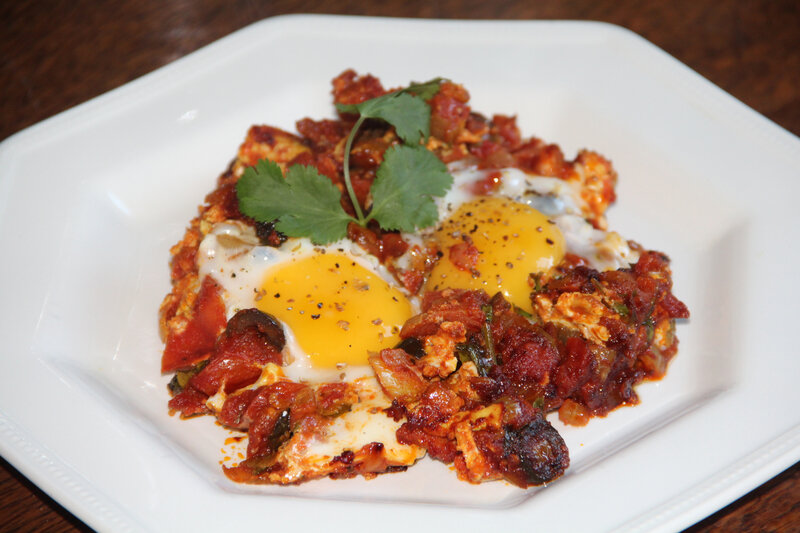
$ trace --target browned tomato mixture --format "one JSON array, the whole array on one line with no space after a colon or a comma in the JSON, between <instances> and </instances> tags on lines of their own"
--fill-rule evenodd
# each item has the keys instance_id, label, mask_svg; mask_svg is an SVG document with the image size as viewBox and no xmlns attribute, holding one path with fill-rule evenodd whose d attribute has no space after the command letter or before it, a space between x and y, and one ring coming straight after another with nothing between
<instances>
[{"instance_id":1,"label":"browned tomato mixture","mask_svg":"<svg viewBox=\"0 0 800 533\"><path fill-rule=\"evenodd\" d=\"M437 263L447 258L459 270L475 274L485 253L465 230L456 243L433 239L417 240L402 232L383 230L374 220L365 227L350 222L346 236L379 261L411 298L420 297L417 312L401 326L397 344L368 354L372 375L354 380L303 381L285 376L287 336L280 320L256 307L230 310L220 280L201 275L198 265L200 245L219 223L237 224L251 232L235 246L281 247L288 241L271 220L259 222L241 213L236 186L245 169L266 158L285 170L295 164L312 166L342 191L341 204L348 214L355 212L344 178L345 144L358 115L342 112L336 120L298 120L296 135L268 126L253 126L228 170L222 174L180 242L172 248L171 275L173 287L160 308L161 333L165 341L161 372L171 374L169 410L185 417L211 413L223 426L248 433L247 458L225 469L231 480L255 483L297 483L321 477L341 478L404 470L424 455L454 465L459 478L473 483L503 479L521 487L547 483L561 476L570 464L567 446L544 416L554 410L565 424L581 425L620 406L638 403L635 386L644 380L661 378L677 349L675 321L690 316L686 306L673 295L668 256L622 241L634 260L620 268L597 268L590 259L568 249L552 267L527 275L524 302L511 301L500 292L428 283ZM557 180L572 187L582 219L597 233L606 230L605 211L615 199L616 174L609 160L589 150L568 161L557 145L522 136L513 117L480 115L469 107L469 94L462 86L445 81L427 102L430 108L430 134L424 146L451 168L471 168L476 173L469 193L478 198L502 193L507 168ZM400 143L395 128L379 120L366 120L349 153L349 178L361 210L369 212L372 200L370 190L387 149ZM334 102L355 105L388 93L377 78L346 71L333 80ZM391 434L355 445L341 444L340 426L357 424L389 426Z\"/></svg>"}]
</instances>

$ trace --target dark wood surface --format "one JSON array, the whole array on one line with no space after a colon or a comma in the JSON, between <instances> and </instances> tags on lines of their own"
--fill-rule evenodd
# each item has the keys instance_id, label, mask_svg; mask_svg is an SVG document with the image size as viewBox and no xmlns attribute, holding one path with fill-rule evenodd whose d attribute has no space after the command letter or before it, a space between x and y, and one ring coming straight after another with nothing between
<instances>
[{"instance_id":1,"label":"dark wood surface","mask_svg":"<svg viewBox=\"0 0 800 533\"><path fill-rule=\"evenodd\" d=\"M0 1L0 140L48 117L134 79L257 20L285 13L319 13L459 19L582 19L612 22L637 32L748 105L796 135L800 135L800 3L796 0L763 0L741 1L684 0L656 2L613 0L533 0L523 1L449 0L331 0L323 1L283 0L259 2L252 0L122 0L118 1L80 0L30 2ZM798 464L688 530L693 531L800 531L800 468ZM88 531L87 527L20 475L13 467L0 459L0 531Z\"/></svg>"}]
</instances>

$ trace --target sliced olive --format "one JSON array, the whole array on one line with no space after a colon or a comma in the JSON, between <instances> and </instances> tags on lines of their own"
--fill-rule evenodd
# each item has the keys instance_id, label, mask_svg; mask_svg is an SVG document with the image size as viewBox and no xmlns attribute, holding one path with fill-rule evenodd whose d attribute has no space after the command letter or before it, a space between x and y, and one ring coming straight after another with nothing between
<instances>
[{"instance_id":1,"label":"sliced olive","mask_svg":"<svg viewBox=\"0 0 800 533\"><path fill-rule=\"evenodd\" d=\"M228 322L225 333L229 335L235 335L240 333L249 328L256 328L261 334L266 336L270 343L278 350L282 350L285 345L285 337L283 329L281 325L275 317L256 308L250 308L238 311Z\"/></svg>"}]
</instances>

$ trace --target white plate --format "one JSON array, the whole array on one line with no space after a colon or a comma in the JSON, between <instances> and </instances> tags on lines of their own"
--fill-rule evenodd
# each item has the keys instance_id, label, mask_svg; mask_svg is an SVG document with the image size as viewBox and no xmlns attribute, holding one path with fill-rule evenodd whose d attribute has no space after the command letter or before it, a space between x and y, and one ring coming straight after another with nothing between
<instances>
[{"instance_id":1,"label":"white plate","mask_svg":"<svg viewBox=\"0 0 800 533\"><path fill-rule=\"evenodd\" d=\"M0 145L0 351L0 451L12 464L93 528L112 531L232 530L247 525L278 530L353 530L372 525L384 532L458 526L468 530L536 528L545 531L609 530L673 530L692 524L800 459L800 417L797 410L800 363L789 329L800 291L793 277L800 257L793 233L800 225L796 202L800 194L800 142L634 34L606 24L566 22L477 22L290 16L259 22L143 78L13 136ZM167 253L253 123L266 123L292 130L296 118L332 116L329 80L347 67L378 75L388 87L441 75L462 83L471 91L474 110L518 115L522 131L560 144L569 158L584 145L611 157L620 174L619 201L609 212L612 229L672 256L676 294L692 309L691 323L680 327L681 350L664 381L639 387L643 405L618 410L584 428L561 428L573 456L566 477L542 490L525 492L497 483L477 487L458 482L447 467L428 461L404 474L286 488L233 486L222 477L218 463L225 434L209 417L186 421L166 415L166 378L158 374L161 349L156 322L157 306L168 288Z\"/></svg>"}]
</instances>

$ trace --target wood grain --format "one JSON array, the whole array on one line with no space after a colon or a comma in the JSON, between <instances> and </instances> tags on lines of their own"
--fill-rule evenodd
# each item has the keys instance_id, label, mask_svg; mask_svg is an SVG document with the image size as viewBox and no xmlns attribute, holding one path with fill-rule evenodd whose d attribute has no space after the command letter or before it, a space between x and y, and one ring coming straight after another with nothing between
<instances>
[{"instance_id":1,"label":"wood grain","mask_svg":"<svg viewBox=\"0 0 800 533\"><path fill-rule=\"evenodd\" d=\"M278 0L264 3L251 0L174 0L167 2L151 0L69 0L63 1L0 2L0 139L143 75L236 30L265 17L291 13L320 13L458 19L583 19L609 22L634 30L728 92L796 135L800 135L800 1L784 0L642 2L634 0L541 0L537 1L417 0L352 1L348 0ZM800 531L800 464L795 466L688 530L694 533L704 531ZM85 526L3 461L0 465L0 531L88 531Z\"/></svg>"}]
</instances>

